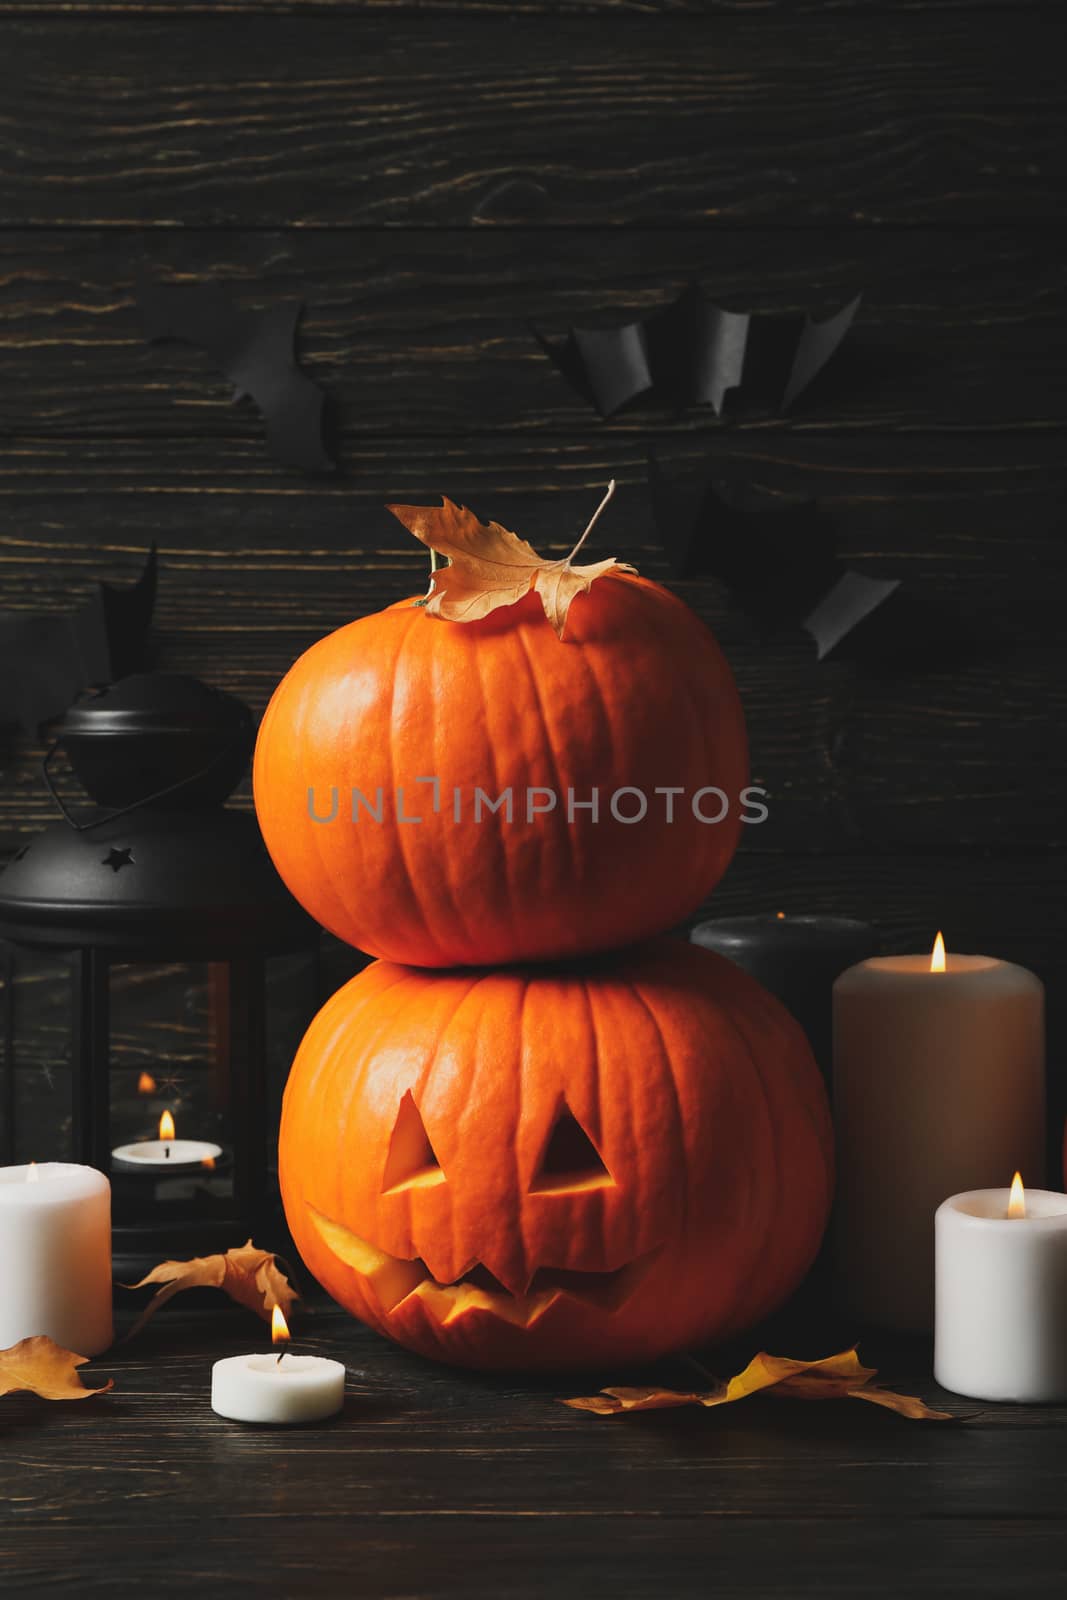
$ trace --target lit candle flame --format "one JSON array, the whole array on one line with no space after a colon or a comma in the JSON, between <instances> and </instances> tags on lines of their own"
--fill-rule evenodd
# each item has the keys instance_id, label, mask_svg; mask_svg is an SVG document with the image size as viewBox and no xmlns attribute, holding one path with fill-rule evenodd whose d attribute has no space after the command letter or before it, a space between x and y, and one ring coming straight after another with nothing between
<instances>
[{"instance_id":1,"label":"lit candle flame","mask_svg":"<svg viewBox=\"0 0 1067 1600\"><path fill-rule=\"evenodd\" d=\"M778 911L776 914L776 920L785 920L786 914L782 911Z\"/></svg>"},{"instance_id":2,"label":"lit candle flame","mask_svg":"<svg viewBox=\"0 0 1067 1600\"><path fill-rule=\"evenodd\" d=\"M942 933L938 931L931 954L929 971L934 972L946 972L946 958L945 947Z\"/></svg>"},{"instance_id":3,"label":"lit candle flame","mask_svg":"<svg viewBox=\"0 0 1067 1600\"><path fill-rule=\"evenodd\" d=\"M279 1366L285 1353L285 1346L290 1338L290 1333L281 1305L275 1304L272 1310L271 1323L271 1331L272 1343L281 1347L278 1359Z\"/></svg>"},{"instance_id":4,"label":"lit candle flame","mask_svg":"<svg viewBox=\"0 0 1067 1600\"><path fill-rule=\"evenodd\" d=\"M31 1161L28 1165L25 1181L33 1183L39 1182L40 1176L36 1161Z\"/></svg>"},{"instance_id":5,"label":"lit candle flame","mask_svg":"<svg viewBox=\"0 0 1067 1600\"><path fill-rule=\"evenodd\" d=\"M138 1093L144 1095L151 1095L156 1093L157 1089L157 1084L152 1075L145 1071L142 1071L139 1077L137 1088Z\"/></svg>"},{"instance_id":6,"label":"lit candle flame","mask_svg":"<svg viewBox=\"0 0 1067 1600\"><path fill-rule=\"evenodd\" d=\"M1007 1214L1009 1219L1022 1218L1026 1217L1025 1192L1021 1174L1017 1171L1014 1176L1010 1192Z\"/></svg>"},{"instance_id":7,"label":"lit candle flame","mask_svg":"<svg viewBox=\"0 0 1067 1600\"><path fill-rule=\"evenodd\" d=\"M160 1118L158 1138L162 1141L174 1141L176 1134L174 1118L169 1110L164 1110Z\"/></svg>"}]
</instances>

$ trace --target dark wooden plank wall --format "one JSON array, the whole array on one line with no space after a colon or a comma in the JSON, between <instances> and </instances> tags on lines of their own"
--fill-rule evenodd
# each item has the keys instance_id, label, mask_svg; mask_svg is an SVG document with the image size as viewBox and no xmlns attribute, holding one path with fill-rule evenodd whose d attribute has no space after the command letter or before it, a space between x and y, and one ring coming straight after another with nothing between
<instances>
[{"instance_id":1,"label":"dark wooden plank wall","mask_svg":"<svg viewBox=\"0 0 1067 1600\"><path fill-rule=\"evenodd\" d=\"M966 11L871 6L842 16L829 3L815 15L714 14L625 16L604 5L588 15L538 16L499 5L489 15L351 6L331 14L260 15L254 0L237 15L190 19L182 14L83 19L51 7L10 26L19 71L7 74L5 116L23 135L0 184L0 203L9 224L373 226L524 224L616 227L654 222L937 224L1048 220L1062 210L1063 126L1059 8L996 9L976 28Z\"/></svg>"},{"instance_id":2,"label":"dark wooden plank wall","mask_svg":"<svg viewBox=\"0 0 1067 1600\"><path fill-rule=\"evenodd\" d=\"M387 499L451 492L558 550L573 537L610 474L623 486L601 542L658 578L669 575L651 531L643 479L647 444L679 467L711 459L777 492L814 492L840 525L844 550L864 572L902 577L976 641L949 661L918 663L907 649L875 666L815 661L802 635L763 640L708 579L677 585L719 633L747 697L756 777L773 792L772 821L750 835L715 904L840 910L877 916L895 945L925 941L938 922L958 947L982 946L1037 966L1057 1002L1067 950L1064 922L1064 340L1062 14L1050 4L581 0L568 4L132 3L40 4L0 4L0 580L4 605L42 609L68 604L93 576L132 577L151 538L161 545L158 664L201 673L261 706L290 660L320 633L423 585L423 557L381 508ZM604 425L574 397L527 334L529 318L553 330L606 309L651 305L692 278L731 306L828 310L862 287L865 305L851 345L790 416L725 421L638 409ZM144 346L130 286L140 264L166 276L218 275L253 305L303 293L302 354L337 403L342 471L312 480L272 465L254 412L238 406L194 351ZM0 780L0 843L7 849L47 816L30 746L7 736Z\"/></svg>"}]
</instances>

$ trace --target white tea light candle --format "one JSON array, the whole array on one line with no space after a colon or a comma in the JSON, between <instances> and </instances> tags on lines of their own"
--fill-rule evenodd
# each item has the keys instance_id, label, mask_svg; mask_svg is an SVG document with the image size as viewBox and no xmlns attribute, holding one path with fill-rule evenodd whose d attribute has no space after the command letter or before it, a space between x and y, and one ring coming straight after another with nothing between
<instances>
[{"instance_id":1,"label":"white tea light candle","mask_svg":"<svg viewBox=\"0 0 1067 1600\"><path fill-rule=\"evenodd\" d=\"M155 1140L145 1140L117 1147L111 1152L114 1169L121 1172L144 1171L154 1176L196 1168L213 1168L223 1153L219 1145L206 1141L177 1138L173 1115L165 1110L160 1118L159 1137Z\"/></svg>"},{"instance_id":2,"label":"white tea light candle","mask_svg":"<svg viewBox=\"0 0 1067 1600\"><path fill-rule=\"evenodd\" d=\"M1044 988L1034 974L1016 965L982 956L944 955L942 946L931 956L875 957L849 969L835 982L833 1097L838 1166L835 1242L839 1296L847 1312L865 1321L907 1331L929 1332L934 1324L934 1211L950 1194L994 1186L1015 1169L1039 1174L1044 1168Z\"/></svg>"},{"instance_id":3,"label":"white tea light candle","mask_svg":"<svg viewBox=\"0 0 1067 1600\"><path fill-rule=\"evenodd\" d=\"M113 1343L110 1186L104 1174L83 1165L49 1162L0 1168L0 1349L5 1349L28 1337L45 1334L64 1348L87 1357L100 1354Z\"/></svg>"},{"instance_id":4,"label":"white tea light candle","mask_svg":"<svg viewBox=\"0 0 1067 1600\"><path fill-rule=\"evenodd\" d=\"M326 1358L291 1355L283 1349L281 1355L257 1354L227 1358L213 1364L211 1404L215 1413L232 1420L254 1423L282 1425L320 1421L339 1412L343 1406L345 1373L343 1364ZM288 1340L289 1332L280 1306L272 1308L272 1339L276 1344Z\"/></svg>"},{"instance_id":5,"label":"white tea light candle","mask_svg":"<svg viewBox=\"0 0 1067 1600\"><path fill-rule=\"evenodd\" d=\"M212 1373L211 1406L216 1413L231 1420L278 1425L304 1423L325 1419L339 1411L343 1404L345 1369L341 1363L324 1358L283 1354L280 1358L273 1354L250 1355L227 1358L215 1363Z\"/></svg>"},{"instance_id":6,"label":"white tea light candle","mask_svg":"<svg viewBox=\"0 0 1067 1600\"><path fill-rule=\"evenodd\" d=\"M942 1202L935 1216L936 1268L935 1380L948 1390L979 1400L1048 1403L1067 1400L1067 1195L1043 1190L1022 1191L1021 1182L1017 1192L1002 1188L960 1193Z\"/></svg>"}]
</instances>

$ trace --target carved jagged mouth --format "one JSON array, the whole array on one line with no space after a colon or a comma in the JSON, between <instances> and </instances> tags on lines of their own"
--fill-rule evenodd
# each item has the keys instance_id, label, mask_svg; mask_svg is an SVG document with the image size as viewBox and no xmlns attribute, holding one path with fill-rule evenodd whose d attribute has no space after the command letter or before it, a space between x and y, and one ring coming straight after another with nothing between
<instances>
[{"instance_id":1,"label":"carved jagged mouth","mask_svg":"<svg viewBox=\"0 0 1067 1600\"><path fill-rule=\"evenodd\" d=\"M369 1284L384 1313L388 1314L414 1296L423 1301L443 1325L476 1310L486 1311L519 1327L530 1327L563 1295L606 1311L620 1308L641 1284L659 1252L651 1251L618 1269L596 1272L539 1267L523 1294L514 1295L477 1262L451 1283L438 1283L421 1259L408 1260L390 1255L308 1205L314 1226L335 1256L355 1270Z\"/></svg>"}]
</instances>

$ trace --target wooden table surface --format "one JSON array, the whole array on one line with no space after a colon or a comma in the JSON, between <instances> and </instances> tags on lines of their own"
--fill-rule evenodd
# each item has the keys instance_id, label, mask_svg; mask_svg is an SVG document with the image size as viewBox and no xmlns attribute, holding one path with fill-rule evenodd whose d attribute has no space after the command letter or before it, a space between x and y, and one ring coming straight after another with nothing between
<instances>
[{"instance_id":1,"label":"wooden table surface","mask_svg":"<svg viewBox=\"0 0 1067 1600\"><path fill-rule=\"evenodd\" d=\"M214 1416L208 1398L212 1361L266 1345L266 1330L246 1313L209 1299L191 1311L172 1304L137 1341L94 1363L87 1373L115 1377L111 1394L82 1404L47 1404L24 1394L0 1399L0 1587L6 1595L274 1595L284 1600L312 1597L633 1597L899 1596L912 1586L923 1596L1042 1596L1063 1592L1067 1493L1067 1408L984 1407L938 1391L926 1341L865 1339L860 1351L885 1381L955 1412L956 1423L915 1423L851 1400L815 1404L762 1397L710 1412L694 1409L605 1418L566 1409L557 1400L636 1376L618 1371L543 1379L474 1376L431 1365L390 1345L325 1303L314 1302L296 1320L297 1349L342 1359L349 1369L345 1411L331 1422L286 1430L246 1426ZM844 1331L786 1322L709 1359L726 1375L762 1345L780 1354L825 1355ZM690 1389L701 1381L683 1357L654 1368L655 1380Z\"/></svg>"}]
</instances>

